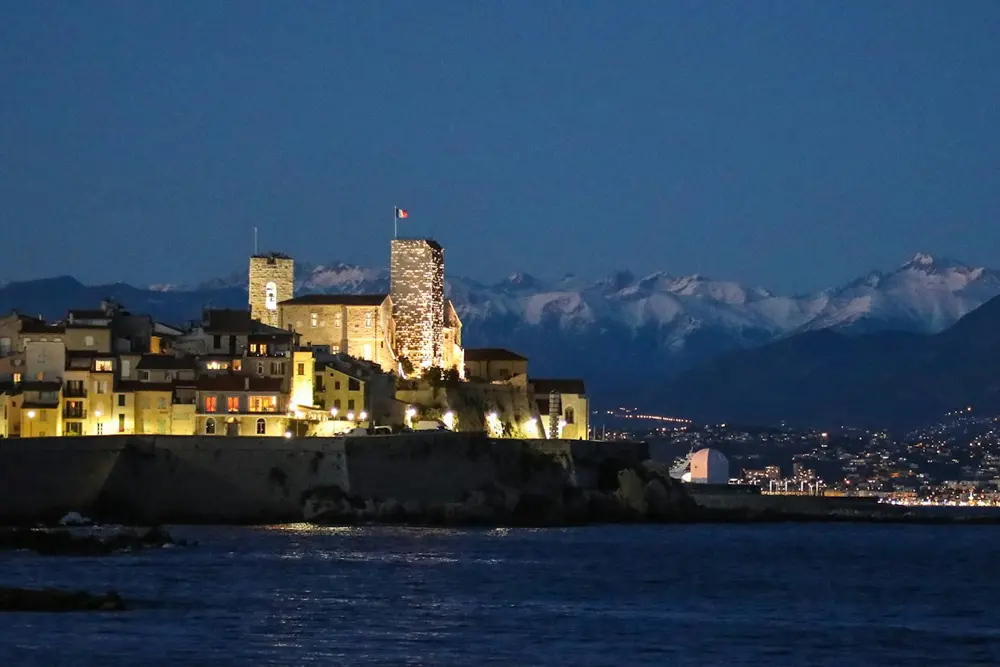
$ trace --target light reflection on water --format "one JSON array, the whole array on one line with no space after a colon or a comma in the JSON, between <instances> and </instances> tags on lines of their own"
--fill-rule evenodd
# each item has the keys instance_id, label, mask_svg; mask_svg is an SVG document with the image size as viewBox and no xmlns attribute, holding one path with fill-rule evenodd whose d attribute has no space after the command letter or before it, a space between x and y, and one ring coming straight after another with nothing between
<instances>
[{"instance_id":1,"label":"light reflection on water","mask_svg":"<svg viewBox=\"0 0 1000 667\"><path fill-rule=\"evenodd\" d=\"M116 588L136 605L125 614L6 614L0 618L0 665L382 665L555 665L694 664L700 665L997 664L1000 653L1000 617L995 606L1000 584L990 573L1000 556L1000 527L814 525L606 527L559 530L471 530L400 528L333 528L304 525L255 528L177 528L177 536L200 541L199 547L102 558L43 558L23 553L0 553L0 585L51 585L99 590Z\"/></svg>"}]
</instances>

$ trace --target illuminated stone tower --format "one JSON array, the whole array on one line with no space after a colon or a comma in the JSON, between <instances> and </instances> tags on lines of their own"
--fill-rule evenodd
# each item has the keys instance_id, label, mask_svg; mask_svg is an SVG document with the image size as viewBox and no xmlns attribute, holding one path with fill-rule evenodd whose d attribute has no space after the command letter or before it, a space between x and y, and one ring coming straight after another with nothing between
<instances>
[{"instance_id":1,"label":"illuminated stone tower","mask_svg":"<svg viewBox=\"0 0 1000 667\"><path fill-rule=\"evenodd\" d=\"M252 318L274 327L280 327L279 312L277 303L294 297L294 262L292 258L279 253L272 253L264 255L255 255L250 258L249 271L249 302Z\"/></svg>"},{"instance_id":2,"label":"illuminated stone tower","mask_svg":"<svg viewBox=\"0 0 1000 667\"><path fill-rule=\"evenodd\" d=\"M391 247L391 293L396 330L397 352L400 356L408 358L415 368L441 367L443 363L443 333L445 306L444 291L444 250L437 242L427 239L393 239Z\"/></svg>"}]
</instances>

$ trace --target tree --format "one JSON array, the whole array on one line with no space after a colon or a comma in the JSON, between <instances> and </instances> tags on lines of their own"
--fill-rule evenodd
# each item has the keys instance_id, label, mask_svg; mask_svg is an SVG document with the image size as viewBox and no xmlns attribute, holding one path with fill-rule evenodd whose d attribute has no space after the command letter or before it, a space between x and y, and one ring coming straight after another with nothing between
<instances>
[{"instance_id":1,"label":"tree","mask_svg":"<svg viewBox=\"0 0 1000 667\"><path fill-rule=\"evenodd\" d=\"M442 384L443 376L441 369L435 366L429 368L424 371L423 376L424 379L433 386L438 386Z\"/></svg>"},{"instance_id":2,"label":"tree","mask_svg":"<svg viewBox=\"0 0 1000 667\"><path fill-rule=\"evenodd\" d=\"M460 381L460 375L458 370L455 367L444 370L442 377L443 383L447 385L457 385Z\"/></svg>"}]
</instances>

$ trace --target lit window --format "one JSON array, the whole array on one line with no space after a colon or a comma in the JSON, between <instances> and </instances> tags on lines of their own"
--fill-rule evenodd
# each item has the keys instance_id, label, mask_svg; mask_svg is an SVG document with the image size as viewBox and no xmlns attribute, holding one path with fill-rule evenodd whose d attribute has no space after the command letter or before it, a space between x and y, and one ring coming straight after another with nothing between
<instances>
[{"instance_id":1,"label":"lit window","mask_svg":"<svg viewBox=\"0 0 1000 667\"><path fill-rule=\"evenodd\" d=\"M277 290L275 282L268 282L265 286L265 308L270 311L277 310Z\"/></svg>"},{"instance_id":2,"label":"lit window","mask_svg":"<svg viewBox=\"0 0 1000 667\"><path fill-rule=\"evenodd\" d=\"M214 418L208 418L205 423L205 434L215 434L216 430L216 424Z\"/></svg>"},{"instance_id":3,"label":"lit window","mask_svg":"<svg viewBox=\"0 0 1000 667\"><path fill-rule=\"evenodd\" d=\"M373 326L374 317L372 312L367 312L365 315L365 326L369 328Z\"/></svg>"},{"instance_id":4,"label":"lit window","mask_svg":"<svg viewBox=\"0 0 1000 667\"><path fill-rule=\"evenodd\" d=\"M334 319L334 326L337 327L341 327L342 325L342 314L338 312L338 313L335 314Z\"/></svg>"},{"instance_id":5,"label":"lit window","mask_svg":"<svg viewBox=\"0 0 1000 667\"><path fill-rule=\"evenodd\" d=\"M216 412L217 406L217 397L213 396L206 396L205 399L205 412L211 413Z\"/></svg>"},{"instance_id":6,"label":"lit window","mask_svg":"<svg viewBox=\"0 0 1000 667\"><path fill-rule=\"evenodd\" d=\"M94 345L94 340L93 336L87 335L84 339L84 343L86 347L93 347Z\"/></svg>"},{"instance_id":7,"label":"lit window","mask_svg":"<svg viewBox=\"0 0 1000 667\"><path fill-rule=\"evenodd\" d=\"M332 345L331 348L331 353L336 354L340 352L340 346L338 345Z\"/></svg>"},{"instance_id":8,"label":"lit window","mask_svg":"<svg viewBox=\"0 0 1000 667\"><path fill-rule=\"evenodd\" d=\"M315 313L310 313L310 326L313 327L317 327L318 325L318 314L314 312Z\"/></svg>"},{"instance_id":9,"label":"lit window","mask_svg":"<svg viewBox=\"0 0 1000 667\"><path fill-rule=\"evenodd\" d=\"M274 396L250 396L248 400L249 407L249 411L255 413L269 413L277 411L277 398Z\"/></svg>"},{"instance_id":10,"label":"lit window","mask_svg":"<svg viewBox=\"0 0 1000 667\"><path fill-rule=\"evenodd\" d=\"M13 382L16 384L21 382L22 380L22 374L20 373L14 373L13 376Z\"/></svg>"},{"instance_id":11,"label":"lit window","mask_svg":"<svg viewBox=\"0 0 1000 667\"><path fill-rule=\"evenodd\" d=\"M111 372L113 369L113 364L112 360L108 359L99 359L95 361L95 372Z\"/></svg>"},{"instance_id":12,"label":"lit window","mask_svg":"<svg viewBox=\"0 0 1000 667\"><path fill-rule=\"evenodd\" d=\"M224 370L228 369L229 365L227 362L211 361L206 364L206 370Z\"/></svg>"},{"instance_id":13,"label":"lit window","mask_svg":"<svg viewBox=\"0 0 1000 667\"><path fill-rule=\"evenodd\" d=\"M239 396L228 396L227 399L227 411L231 413L239 412Z\"/></svg>"},{"instance_id":14,"label":"lit window","mask_svg":"<svg viewBox=\"0 0 1000 667\"><path fill-rule=\"evenodd\" d=\"M256 422L256 432L258 435L262 435L266 434L266 422L264 418L259 418Z\"/></svg>"},{"instance_id":15,"label":"lit window","mask_svg":"<svg viewBox=\"0 0 1000 667\"><path fill-rule=\"evenodd\" d=\"M372 357L372 345L366 343L363 347L363 359L371 361Z\"/></svg>"}]
</instances>

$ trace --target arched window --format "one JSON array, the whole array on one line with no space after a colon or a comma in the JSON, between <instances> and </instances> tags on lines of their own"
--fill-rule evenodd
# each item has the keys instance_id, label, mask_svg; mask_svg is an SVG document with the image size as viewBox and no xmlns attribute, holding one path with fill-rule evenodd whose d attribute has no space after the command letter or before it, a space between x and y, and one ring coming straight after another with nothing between
<instances>
[{"instance_id":1,"label":"arched window","mask_svg":"<svg viewBox=\"0 0 1000 667\"><path fill-rule=\"evenodd\" d=\"M256 432L258 435L262 435L266 434L266 422L264 418L259 418L256 422Z\"/></svg>"},{"instance_id":2,"label":"arched window","mask_svg":"<svg viewBox=\"0 0 1000 667\"><path fill-rule=\"evenodd\" d=\"M565 410L565 420L567 424L573 424L575 417L574 409L571 407L567 407Z\"/></svg>"},{"instance_id":3,"label":"arched window","mask_svg":"<svg viewBox=\"0 0 1000 667\"><path fill-rule=\"evenodd\" d=\"M216 430L216 423L214 418L208 418L205 423L205 433L210 435L215 434Z\"/></svg>"},{"instance_id":4,"label":"arched window","mask_svg":"<svg viewBox=\"0 0 1000 667\"><path fill-rule=\"evenodd\" d=\"M268 282L265 286L265 308L270 311L277 310L277 292L276 283L272 282Z\"/></svg>"}]
</instances>

